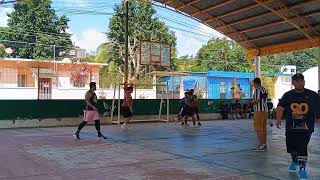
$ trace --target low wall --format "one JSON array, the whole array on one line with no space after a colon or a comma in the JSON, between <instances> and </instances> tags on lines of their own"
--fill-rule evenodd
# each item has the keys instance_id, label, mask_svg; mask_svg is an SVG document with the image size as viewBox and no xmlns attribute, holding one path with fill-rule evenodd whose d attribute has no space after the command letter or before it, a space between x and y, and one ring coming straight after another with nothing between
<instances>
[{"instance_id":1,"label":"low wall","mask_svg":"<svg viewBox=\"0 0 320 180\"><path fill-rule=\"evenodd\" d=\"M0 100L5 100L9 99L13 100L30 99L37 99L38 93L38 92L37 88L0 88Z\"/></svg>"},{"instance_id":2,"label":"low wall","mask_svg":"<svg viewBox=\"0 0 320 180\"><path fill-rule=\"evenodd\" d=\"M84 100L9 100L0 100L0 128L29 127L60 126L75 125L82 121L84 105ZM138 99L134 101L134 113L135 119L150 119L150 116L158 115L159 112L160 100ZM220 119L219 111L222 100L200 100L200 115L202 120ZM103 123L111 123L110 118L112 106L112 100L98 100L98 106L99 112ZM170 116L170 121L173 121L175 116L179 111L179 100L170 100L169 108ZM167 104L165 100L162 105L162 115L167 115ZM118 103L116 101L115 105L114 116L114 120L116 120L118 111L117 107Z\"/></svg>"}]
</instances>

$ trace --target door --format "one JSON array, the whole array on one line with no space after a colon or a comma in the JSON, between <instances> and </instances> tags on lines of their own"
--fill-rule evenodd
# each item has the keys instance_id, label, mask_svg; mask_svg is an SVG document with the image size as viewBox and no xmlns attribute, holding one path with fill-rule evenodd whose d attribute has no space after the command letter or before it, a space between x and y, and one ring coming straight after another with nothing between
<instances>
[{"instance_id":1,"label":"door","mask_svg":"<svg viewBox=\"0 0 320 180\"><path fill-rule=\"evenodd\" d=\"M39 99L51 99L52 95L52 82L51 78L40 78L39 81Z\"/></svg>"}]
</instances>

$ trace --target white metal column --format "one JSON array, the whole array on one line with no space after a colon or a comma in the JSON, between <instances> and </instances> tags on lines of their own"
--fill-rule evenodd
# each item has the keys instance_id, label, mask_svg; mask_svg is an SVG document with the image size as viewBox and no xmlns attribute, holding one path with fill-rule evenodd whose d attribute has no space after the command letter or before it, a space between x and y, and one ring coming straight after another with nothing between
<instances>
[{"instance_id":1,"label":"white metal column","mask_svg":"<svg viewBox=\"0 0 320 180\"><path fill-rule=\"evenodd\" d=\"M259 77L260 79L261 75L261 68L260 63L261 59L260 56L256 56L255 61L255 77Z\"/></svg>"}]
</instances>

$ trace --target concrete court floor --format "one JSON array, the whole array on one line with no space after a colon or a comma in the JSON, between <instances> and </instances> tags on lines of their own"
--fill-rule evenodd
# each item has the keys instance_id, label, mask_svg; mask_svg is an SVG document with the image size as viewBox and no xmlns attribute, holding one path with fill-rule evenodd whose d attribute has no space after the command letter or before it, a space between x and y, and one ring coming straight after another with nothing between
<instances>
[{"instance_id":1,"label":"concrete court floor","mask_svg":"<svg viewBox=\"0 0 320 180\"><path fill-rule=\"evenodd\" d=\"M170 123L139 123L131 124L128 132L122 132L118 125L102 126L103 133L110 138L106 140L97 140L94 126L86 126L81 133L82 140L75 141L72 136L76 127L41 128L0 130L0 179L21 180L121 180L199 180L203 179L218 180L232 180L236 179L251 180L270 180L274 179L297 180L298 176L287 172L291 157L286 153L285 144L284 129L269 128L268 133L269 152L253 152L249 149L254 147L256 140L255 134L252 130L252 120L224 120L222 121L205 121L201 127L184 127ZM310 160L308 166L309 179L320 180L320 127L318 123L309 146Z\"/></svg>"}]
</instances>

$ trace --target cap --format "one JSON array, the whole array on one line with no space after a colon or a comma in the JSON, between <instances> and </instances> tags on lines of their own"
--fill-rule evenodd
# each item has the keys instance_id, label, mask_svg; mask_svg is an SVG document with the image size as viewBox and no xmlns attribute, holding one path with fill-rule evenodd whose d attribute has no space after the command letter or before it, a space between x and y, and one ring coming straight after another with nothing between
<instances>
[{"instance_id":1,"label":"cap","mask_svg":"<svg viewBox=\"0 0 320 180\"><path fill-rule=\"evenodd\" d=\"M304 80L304 78L303 74L299 73L296 74L292 76L292 80L296 80L294 81L299 80Z\"/></svg>"}]
</instances>

